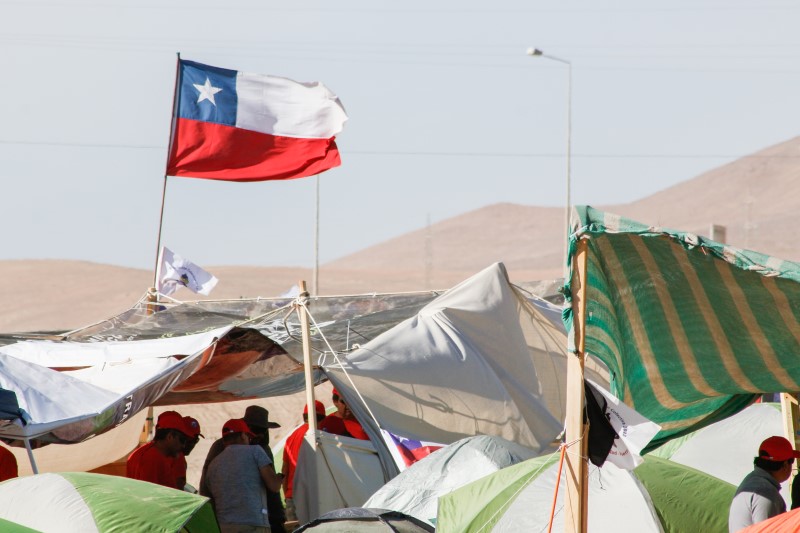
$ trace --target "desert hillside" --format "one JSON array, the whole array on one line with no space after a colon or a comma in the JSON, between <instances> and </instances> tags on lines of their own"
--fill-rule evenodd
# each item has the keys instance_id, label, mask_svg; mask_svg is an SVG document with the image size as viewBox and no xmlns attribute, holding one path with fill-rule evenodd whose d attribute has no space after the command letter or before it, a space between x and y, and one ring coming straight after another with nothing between
<instances>
[{"instance_id":1,"label":"desert hillside","mask_svg":"<svg viewBox=\"0 0 800 533\"><path fill-rule=\"evenodd\" d=\"M558 278L564 252L563 209L505 204L497 204L469 212L376 245L322 266L320 274L320 294L347 294L448 288L496 261L504 261L514 282ZM796 138L723 166L631 204L596 207L651 224L666 226L707 235L711 223L727 226L727 243L799 261L798 228L787 223L800 207L800 138ZM79 261L50 260L0 261L0 291L5 305L0 310L0 331L71 330L121 312L141 298L152 283L152 272ZM311 270L291 267L270 268L205 265L220 281L213 294L214 298L265 297L281 295L302 278L311 285ZM198 417L206 435L214 438L225 419L241 416L248 402L179 407L183 413ZM273 441L282 437L300 421L303 394L259 400L284 427L273 432ZM189 482L196 484L205 454L213 439L204 439L189 459ZM324 385L318 393L329 404L330 385ZM190 300L194 295L183 289L174 296Z\"/></svg>"},{"instance_id":2,"label":"desert hillside","mask_svg":"<svg viewBox=\"0 0 800 533\"><path fill-rule=\"evenodd\" d=\"M560 275L564 251L563 209L496 203L388 240L320 267L320 295L440 289L450 287L496 261L505 262L513 281L553 279ZM728 244L799 261L798 228L787 223L800 206L800 136L738 160L630 204L596 207L647 223L708 235L710 224L726 225ZM0 311L0 331L61 330L79 327L124 310L142 296L152 282L152 272L76 261L47 260L27 261L0 261L0 293L7 304ZM311 288L310 268L218 266L204 265L221 280L212 296L216 298L238 298L244 296L278 296L303 278ZM182 289L174 296L190 300L194 295Z\"/></svg>"}]
</instances>

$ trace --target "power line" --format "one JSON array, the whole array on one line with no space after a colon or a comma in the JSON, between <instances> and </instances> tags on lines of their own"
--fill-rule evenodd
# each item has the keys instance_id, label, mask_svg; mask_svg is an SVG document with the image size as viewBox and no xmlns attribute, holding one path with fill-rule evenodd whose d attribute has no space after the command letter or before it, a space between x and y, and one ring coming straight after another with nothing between
<instances>
[{"instance_id":1,"label":"power line","mask_svg":"<svg viewBox=\"0 0 800 533\"><path fill-rule=\"evenodd\" d=\"M341 150L344 155L400 157L445 157L498 158L502 157L513 158L565 158L565 153L551 152L530 153L520 152L486 152L474 151L466 152L444 151L362 150L346 150ZM617 153L613 154L591 153L574 153L570 154L573 158L596 159L730 159L749 158L769 160L787 160L800 159L800 155L724 154L646 153ZM65 147L104 149L166 150L166 145L85 143L74 142L9 140L0 140L0 145L19 145Z\"/></svg>"},{"instance_id":2,"label":"power line","mask_svg":"<svg viewBox=\"0 0 800 533\"><path fill-rule=\"evenodd\" d=\"M728 3L716 5L696 5L653 7L633 6L619 7L539 8L506 8L497 6L476 8L467 7L460 3L451 7L418 8L410 7L401 8L391 7L340 7L278 7L262 4L221 4L205 5L195 2L192 6L192 11L265 11L279 13L308 13L351 14L355 13L374 14L432 14L463 15L486 14L502 15L513 14L616 14L625 13L646 14L651 13L716 12L780 10L794 11L800 7L797 3L774 4L732 5ZM53 2L11 1L6 0L4 6L30 7L36 9L43 8L65 8L73 10L81 8L95 9L129 9L166 11L175 10L185 10L186 6L182 3L169 4L165 2L156 4L129 3L114 4L103 2L71 2L67 5Z\"/></svg>"}]
</instances>

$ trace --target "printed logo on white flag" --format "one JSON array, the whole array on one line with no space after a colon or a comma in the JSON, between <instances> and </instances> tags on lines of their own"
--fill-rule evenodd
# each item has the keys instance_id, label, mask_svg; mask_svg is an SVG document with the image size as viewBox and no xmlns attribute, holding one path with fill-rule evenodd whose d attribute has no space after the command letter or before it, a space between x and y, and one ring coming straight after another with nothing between
<instances>
[{"instance_id":1,"label":"printed logo on white flag","mask_svg":"<svg viewBox=\"0 0 800 533\"><path fill-rule=\"evenodd\" d=\"M217 278L200 267L174 253L166 247L162 247L159 284L158 291L164 295L172 295L179 287L183 286L198 294L208 295L218 282Z\"/></svg>"},{"instance_id":2,"label":"printed logo on white flag","mask_svg":"<svg viewBox=\"0 0 800 533\"><path fill-rule=\"evenodd\" d=\"M617 436L606 460L623 469L632 470L643 462L641 452L645 447L661 429L659 425L649 420L633 409L625 404L608 391L590 380L585 380L591 385L590 389L593 391L598 402L604 409L605 415L616 432Z\"/></svg>"}]
</instances>

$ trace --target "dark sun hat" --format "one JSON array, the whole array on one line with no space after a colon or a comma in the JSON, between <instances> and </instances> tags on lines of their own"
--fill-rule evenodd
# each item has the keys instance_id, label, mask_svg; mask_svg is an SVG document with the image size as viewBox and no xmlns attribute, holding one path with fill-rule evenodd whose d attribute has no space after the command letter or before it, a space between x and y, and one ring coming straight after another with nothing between
<instances>
[{"instance_id":1,"label":"dark sun hat","mask_svg":"<svg viewBox=\"0 0 800 533\"><path fill-rule=\"evenodd\" d=\"M252 428L272 429L282 427L278 423L269 421L269 411L261 406L255 405L247 406L243 420Z\"/></svg>"}]
</instances>

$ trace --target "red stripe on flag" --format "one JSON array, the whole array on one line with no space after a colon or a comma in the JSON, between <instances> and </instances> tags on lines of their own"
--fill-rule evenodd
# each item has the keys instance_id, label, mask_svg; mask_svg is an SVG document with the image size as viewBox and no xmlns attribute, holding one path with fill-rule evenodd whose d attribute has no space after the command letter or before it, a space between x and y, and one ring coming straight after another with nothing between
<instances>
[{"instance_id":1,"label":"red stripe on flag","mask_svg":"<svg viewBox=\"0 0 800 533\"><path fill-rule=\"evenodd\" d=\"M167 167L167 175L173 176L234 181L258 181L292 179L315 175L341 164L339 152L334 139L305 139L276 136L228 126L180 118L176 122L172 148Z\"/></svg>"}]
</instances>

